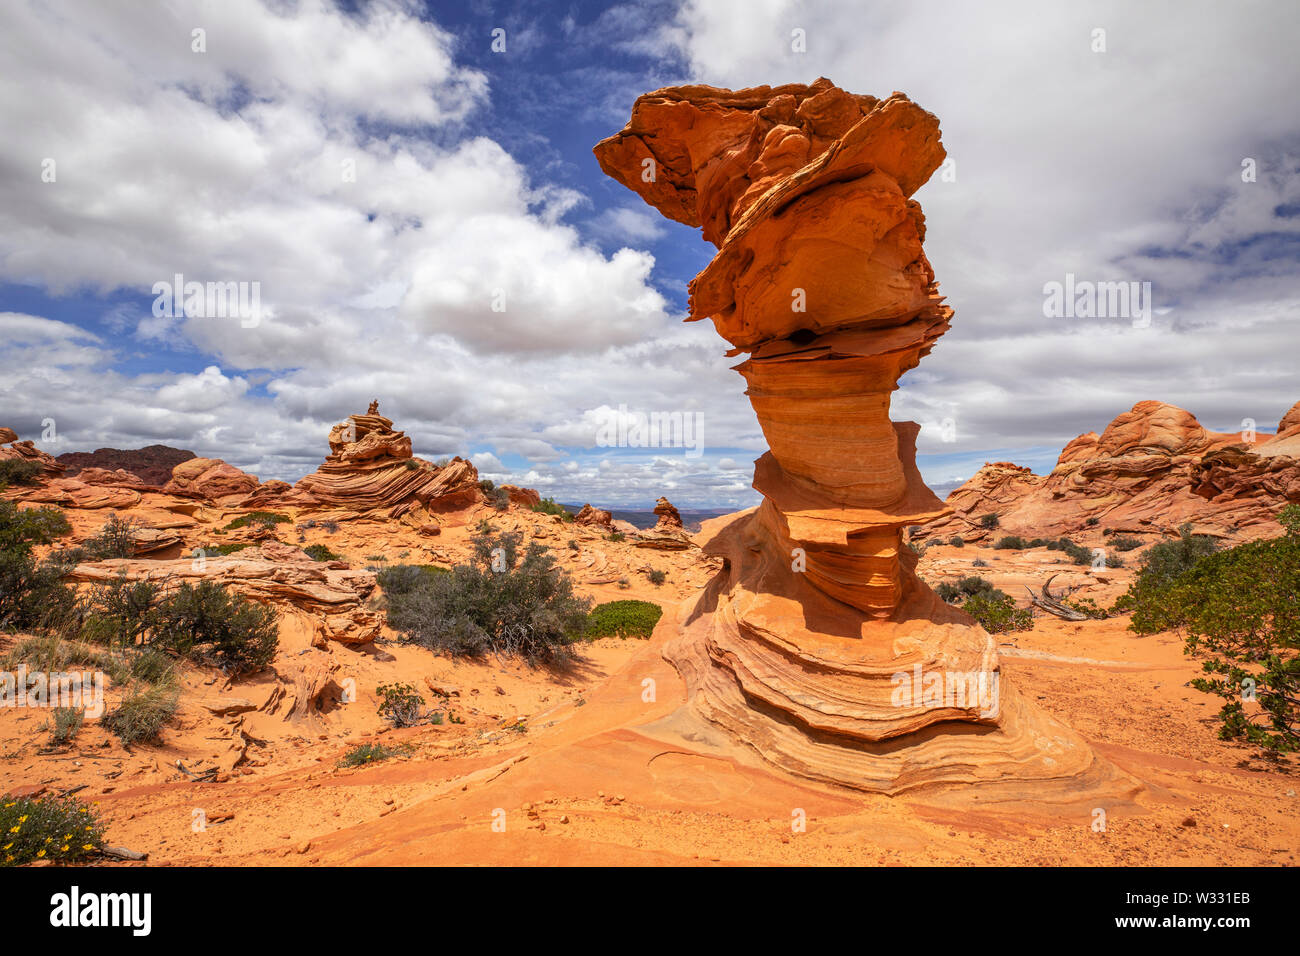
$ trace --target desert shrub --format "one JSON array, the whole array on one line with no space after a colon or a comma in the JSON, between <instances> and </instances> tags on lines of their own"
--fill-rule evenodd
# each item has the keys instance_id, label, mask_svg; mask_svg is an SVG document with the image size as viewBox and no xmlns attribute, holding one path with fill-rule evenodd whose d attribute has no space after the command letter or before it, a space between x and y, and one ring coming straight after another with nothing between
<instances>
[{"instance_id":1,"label":"desert shrub","mask_svg":"<svg viewBox=\"0 0 1300 956\"><path fill-rule=\"evenodd\" d=\"M577 540L570 539L567 544L568 550L576 551L580 550Z\"/></svg>"},{"instance_id":2,"label":"desert shrub","mask_svg":"<svg viewBox=\"0 0 1300 956\"><path fill-rule=\"evenodd\" d=\"M327 546L323 544L314 544L303 549L304 553L310 557L315 561L322 562L343 560L341 556L334 552Z\"/></svg>"},{"instance_id":3,"label":"desert shrub","mask_svg":"<svg viewBox=\"0 0 1300 956\"><path fill-rule=\"evenodd\" d=\"M996 542L995 548L1001 550L1023 550L1026 546L1025 540L1019 536L1004 536Z\"/></svg>"},{"instance_id":4,"label":"desert shrub","mask_svg":"<svg viewBox=\"0 0 1300 956\"><path fill-rule=\"evenodd\" d=\"M908 548L911 552L919 558L924 556L929 544L925 542L916 543L909 540L904 542L904 546Z\"/></svg>"},{"instance_id":5,"label":"desert shrub","mask_svg":"<svg viewBox=\"0 0 1300 956\"><path fill-rule=\"evenodd\" d=\"M80 730L84 720L84 710L76 707L59 707L52 710L50 732L51 743L56 746L62 746L71 742Z\"/></svg>"},{"instance_id":6,"label":"desert shrub","mask_svg":"<svg viewBox=\"0 0 1300 956\"><path fill-rule=\"evenodd\" d=\"M117 736L125 747L129 747L137 743L158 741L163 727L174 717L178 706L179 696L175 683L169 683L154 685L142 684L132 689L117 707L106 713L101 719L102 725Z\"/></svg>"},{"instance_id":7,"label":"desert shrub","mask_svg":"<svg viewBox=\"0 0 1300 956\"><path fill-rule=\"evenodd\" d=\"M646 573L650 581L657 586L661 585L666 582L667 576L664 570L654 569Z\"/></svg>"},{"instance_id":8,"label":"desert shrub","mask_svg":"<svg viewBox=\"0 0 1300 956\"><path fill-rule=\"evenodd\" d=\"M22 459L2 459L0 463L0 490L12 485L28 485L36 483L37 478L43 473L44 469L39 462Z\"/></svg>"},{"instance_id":9,"label":"desert shrub","mask_svg":"<svg viewBox=\"0 0 1300 956\"><path fill-rule=\"evenodd\" d=\"M1089 516L1085 522L1086 526L1091 527L1095 527L1099 522L1099 517L1095 516Z\"/></svg>"},{"instance_id":10,"label":"desert shrub","mask_svg":"<svg viewBox=\"0 0 1300 956\"><path fill-rule=\"evenodd\" d=\"M1219 713L1221 739L1240 739L1274 753L1300 750L1300 574L1300 506L1291 505L1278 518L1286 533L1278 538L1256 541L1219 552L1212 539L1194 535L1185 525L1178 540L1155 545L1145 553L1139 574L1122 601L1134 614L1129 628L1140 634L1176 629L1184 635L1186 653L1201 658L1206 677L1194 679L1192 686L1225 701ZM1253 701L1257 706L1248 711L1245 705Z\"/></svg>"},{"instance_id":11,"label":"desert shrub","mask_svg":"<svg viewBox=\"0 0 1300 956\"><path fill-rule=\"evenodd\" d=\"M79 637L90 642L119 646L133 646L142 641L155 623L155 615L160 589L157 583L147 580L130 582L124 572L110 580L93 587L80 606L82 621Z\"/></svg>"},{"instance_id":12,"label":"desert shrub","mask_svg":"<svg viewBox=\"0 0 1300 956\"><path fill-rule=\"evenodd\" d=\"M979 523L982 528L991 530L999 527L999 517L996 513L984 514L979 520Z\"/></svg>"},{"instance_id":13,"label":"desert shrub","mask_svg":"<svg viewBox=\"0 0 1300 956\"><path fill-rule=\"evenodd\" d=\"M410 565L402 564L382 569L377 576L377 582L386 595L405 594L424 586L432 576L449 574L450 570L434 565Z\"/></svg>"},{"instance_id":14,"label":"desert shrub","mask_svg":"<svg viewBox=\"0 0 1300 956\"><path fill-rule=\"evenodd\" d=\"M333 534L339 532L339 526L338 522L330 519L319 521L319 526L329 534Z\"/></svg>"},{"instance_id":15,"label":"desert shrub","mask_svg":"<svg viewBox=\"0 0 1300 956\"><path fill-rule=\"evenodd\" d=\"M130 558L134 553L134 533L140 525L133 519L123 519L113 514L100 529L97 535L84 542L80 547L85 557L91 560Z\"/></svg>"},{"instance_id":16,"label":"desert shrub","mask_svg":"<svg viewBox=\"0 0 1300 956\"><path fill-rule=\"evenodd\" d=\"M407 589L388 592L388 623L409 641L457 656L479 656L489 653L521 657L533 664L557 662L567 657L572 639L582 631L591 600L575 596L571 578L559 568L555 557L534 540L521 549L523 537L518 531L478 535L471 539L473 550L469 563L454 567L449 574L429 574L422 583L408 578L401 583Z\"/></svg>"},{"instance_id":17,"label":"desert shrub","mask_svg":"<svg viewBox=\"0 0 1300 956\"><path fill-rule=\"evenodd\" d=\"M1026 630L1032 628L1032 613L1027 609L1018 608L1012 598L999 590L995 590L990 594L980 593L972 595L962 604L963 610L974 618L991 634L1017 630Z\"/></svg>"},{"instance_id":18,"label":"desert shrub","mask_svg":"<svg viewBox=\"0 0 1300 956\"><path fill-rule=\"evenodd\" d=\"M56 634L22 638L0 658L2 669L12 671L23 665L31 672L67 671L77 667L92 668L103 672L115 681L126 681L131 675L129 663L123 656L98 646L79 641L61 639Z\"/></svg>"},{"instance_id":19,"label":"desert shrub","mask_svg":"<svg viewBox=\"0 0 1300 956\"><path fill-rule=\"evenodd\" d=\"M348 750L338 762L338 767L357 767L385 760L397 755L411 752L413 748L409 745L403 745L392 747L387 747L379 743L368 743L355 746Z\"/></svg>"},{"instance_id":20,"label":"desert shrub","mask_svg":"<svg viewBox=\"0 0 1300 956\"><path fill-rule=\"evenodd\" d=\"M964 539L960 536L955 535L950 538L948 542L950 546L959 548L964 547Z\"/></svg>"},{"instance_id":21,"label":"desert shrub","mask_svg":"<svg viewBox=\"0 0 1300 956\"><path fill-rule=\"evenodd\" d=\"M0 865L19 866L42 860L63 864L83 861L99 852L103 845L104 827L94 809L76 798L40 797L17 797L7 794L0 798Z\"/></svg>"},{"instance_id":22,"label":"desert shrub","mask_svg":"<svg viewBox=\"0 0 1300 956\"><path fill-rule=\"evenodd\" d=\"M649 638L663 613L660 606L651 602L632 600L620 600L599 604L591 610L586 620L585 635L589 640L607 636Z\"/></svg>"},{"instance_id":23,"label":"desert shrub","mask_svg":"<svg viewBox=\"0 0 1300 956\"><path fill-rule=\"evenodd\" d=\"M172 679L175 672L175 664L172 658L161 649L150 647L142 647L128 653L126 660L131 677L150 684L159 684Z\"/></svg>"},{"instance_id":24,"label":"desert shrub","mask_svg":"<svg viewBox=\"0 0 1300 956\"><path fill-rule=\"evenodd\" d=\"M1090 565L1093 560L1093 554L1091 549L1077 544L1071 539L1064 536L1056 540L1047 542L1046 546L1049 550L1062 551L1075 565Z\"/></svg>"},{"instance_id":25,"label":"desert shrub","mask_svg":"<svg viewBox=\"0 0 1300 956\"><path fill-rule=\"evenodd\" d=\"M418 463L411 459L407 459L404 464L404 466L408 471L412 471L416 470L420 467Z\"/></svg>"},{"instance_id":26,"label":"desert shrub","mask_svg":"<svg viewBox=\"0 0 1300 956\"><path fill-rule=\"evenodd\" d=\"M935 589L936 594L947 603L959 603L972 595L981 594L1000 594L1004 592L997 591L990 582L981 577L972 575L963 577L954 583L950 582L941 582Z\"/></svg>"},{"instance_id":27,"label":"desert shrub","mask_svg":"<svg viewBox=\"0 0 1300 956\"><path fill-rule=\"evenodd\" d=\"M199 549L205 557L227 556L249 547L253 546L253 542L231 542L220 544L205 544Z\"/></svg>"},{"instance_id":28,"label":"desert shrub","mask_svg":"<svg viewBox=\"0 0 1300 956\"><path fill-rule=\"evenodd\" d=\"M408 727L416 725L421 721L423 714L424 698L414 686L406 683L392 683L377 686L376 693L382 698L377 713L392 723L394 727Z\"/></svg>"},{"instance_id":29,"label":"desert shrub","mask_svg":"<svg viewBox=\"0 0 1300 956\"><path fill-rule=\"evenodd\" d=\"M1091 598L1084 597L1077 599L1062 598L1061 603L1065 606L1084 614L1091 619L1105 619L1111 616L1111 609L1101 607Z\"/></svg>"},{"instance_id":30,"label":"desert shrub","mask_svg":"<svg viewBox=\"0 0 1300 956\"><path fill-rule=\"evenodd\" d=\"M191 656L217 666L227 673L239 674L258 670L272 662L278 645L277 615L274 610L230 593L215 581L205 580L196 585L184 583L160 602L152 620L150 644L184 656Z\"/></svg>"},{"instance_id":31,"label":"desert shrub","mask_svg":"<svg viewBox=\"0 0 1300 956\"><path fill-rule=\"evenodd\" d=\"M1108 545L1119 551L1126 552L1134 550L1142 546L1143 543L1140 539L1130 536L1119 535L1111 538Z\"/></svg>"},{"instance_id":32,"label":"desert shrub","mask_svg":"<svg viewBox=\"0 0 1300 956\"><path fill-rule=\"evenodd\" d=\"M612 531L607 537L608 541L617 543L625 541L625 535L619 531Z\"/></svg>"},{"instance_id":33,"label":"desert shrub","mask_svg":"<svg viewBox=\"0 0 1300 956\"><path fill-rule=\"evenodd\" d=\"M1124 566L1124 560L1119 554L1107 553L1104 559L1104 563L1107 568L1118 568Z\"/></svg>"},{"instance_id":34,"label":"desert shrub","mask_svg":"<svg viewBox=\"0 0 1300 956\"><path fill-rule=\"evenodd\" d=\"M575 519L575 515L553 500L553 498L549 497L544 499L538 504L533 506L532 510L536 512L559 516L566 522L571 522Z\"/></svg>"},{"instance_id":35,"label":"desert shrub","mask_svg":"<svg viewBox=\"0 0 1300 956\"><path fill-rule=\"evenodd\" d=\"M66 518L58 508L19 509L14 502L0 499L0 627L30 630L57 625L65 619L75 605L75 593L62 583L69 566L65 559L57 555L38 562L33 553L35 546L49 544L70 531Z\"/></svg>"},{"instance_id":36,"label":"desert shrub","mask_svg":"<svg viewBox=\"0 0 1300 956\"><path fill-rule=\"evenodd\" d=\"M270 527L284 523L288 523L292 520L284 514L255 510L234 519L225 526L226 531L250 526L255 524Z\"/></svg>"},{"instance_id":37,"label":"desert shrub","mask_svg":"<svg viewBox=\"0 0 1300 956\"><path fill-rule=\"evenodd\" d=\"M1047 547L1049 543L1048 539L1036 537L1025 542L1025 548Z\"/></svg>"},{"instance_id":38,"label":"desert shrub","mask_svg":"<svg viewBox=\"0 0 1300 956\"><path fill-rule=\"evenodd\" d=\"M981 558L977 558L972 562L972 566L978 568L984 568L989 567L989 564Z\"/></svg>"}]
</instances>

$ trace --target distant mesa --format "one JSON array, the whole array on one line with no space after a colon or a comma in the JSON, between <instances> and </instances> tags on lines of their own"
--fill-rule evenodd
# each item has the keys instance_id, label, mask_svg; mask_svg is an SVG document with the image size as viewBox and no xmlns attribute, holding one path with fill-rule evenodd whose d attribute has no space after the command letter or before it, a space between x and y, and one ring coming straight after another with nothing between
<instances>
[{"instance_id":1,"label":"distant mesa","mask_svg":"<svg viewBox=\"0 0 1300 956\"><path fill-rule=\"evenodd\" d=\"M1300 402L1284 415L1275 434L1218 433L1205 429L1189 411L1158 401L1142 401L1114 419L1100 435L1091 431L1067 443L1051 473L1041 476L1008 462L988 463L946 499L952 515L913 532L913 540L960 538L970 542L989 541L1007 534L1032 537L1066 535L1092 528L1117 532L1174 535L1182 524L1191 523L1196 531L1234 543L1280 534L1275 515L1289 503L1300 502ZM986 516L997 515L996 525Z\"/></svg>"},{"instance_id":2,"label":"distant mesa","mask_svg":"<svg viewBox=\"0 0 1300 956\"><path fill-rule=\"evenodd\" d=\"M58 455L57 459L66 469L67 477L80 477L85 480L81 473L85 469L95 468L112 472L123 470L138 477L144 485L162 488L172 477L173 467L197 457L194 452L159 444L155 444L133 450L111 448L100 448L92 452L71 452Z\"/></svg>"}]
</instances>

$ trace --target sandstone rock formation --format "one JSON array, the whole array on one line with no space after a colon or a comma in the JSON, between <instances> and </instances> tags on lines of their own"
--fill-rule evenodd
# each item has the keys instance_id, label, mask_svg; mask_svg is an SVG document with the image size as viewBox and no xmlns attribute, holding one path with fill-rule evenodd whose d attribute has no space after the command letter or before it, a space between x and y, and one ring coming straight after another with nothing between
<instances>
[{"instance_id":1,"label":"sandstone rock formation","mask_svg":"<svg viewBox=\"0 0 1300 956\"><path fill-rule=\"evenodd\" d=\"M163 487L164 492L178 496L233 504L245 498L256 490L259 484L258 478L218 459L192 458L175 466L172 471L172 477Z\"/></svg>"},{"instance_id":2,"label":"sandstone rock formation","mask_svg":"<svg viewBox=\"0 0 1300 956\"><path fill-rule=\"evenodd\" d=\"M653 512L659 516L655 527L637 532L635 543L637 547L665 550L683 550L695 546L690 536L685 532L678 510L664 497L659 497Z\"/></svg>"},{"instance_id":3,"label":"sandstone rock formation","mask_svg":"<svg viewBox=\"0 0 1300 956\"><path fill-rule=\"evenodd\" d=\"M509 502L523 507L531 508L541 504L541 495L536 489L524 488L508 484L502 484L499 489L506 492Z\"/></svg>"},{"instance_id":4,"label":"sandstone rock formation","mask_svg":"<svg viewBox=\"0 0 1300 956\"><path fill-rule=\"evenodd\" d=\"M612 530L613 519L611 512L593 507L590 503L586 503L575 516L575 523L582 526L598 527Z\"/></svg>"},{"instance_id":5,"label":"sandstone rock formation","mask_svg":"<svg viewBox=\"0 0 1300 956\"><path fill-rule=\"evenodd\" d=\"M0 446L8 445L0 448L0 460L17 459L37 462L43 466L45 476L58 476L64 474L65 469L63 465L51 456L37 448L31 440L19 440L17 434L12 428L0 427Z\"/></svg>"},{"instance_id":6,"label":"sandstone rock formation","mask_svg":"<svg viewBox=\"0 0 1300 956\"><path fill-rule=\"evenodd\" d=\"M757 509L706 523L699 540L727 564L686 619L684 634L665 651L692 688L690 718L723 730L790 772L861 789L892 793L927 783L1055 781L1069 788L1112 773L1076 735L1020 698L1000 676L995 642L967 617L938 600L914 573L914 559L901 545L902 528L939 519L947 509L922 483L913 461L917 425L889 421L890 394L947 329L953 311L944 305L922 247L926 222L912 195L944 160L937 119L898 92L885 99L851 94L822 79L813 84L730 91L695 85L661 90L637 98L627 127L594 148L602 169L672 219L701 229L720 251L690 285L690 320L708 318L745 360L738 365L770 449L758 461L753 485L765 498Z\"/></svg>"},{"instance_id":7,"label":"sandstone rock formation","mask_svg":"<svg viewBox=\"0 0 1300 956\"><path fill-rule=\"evenodd\" d=\"M386 518L402 518L417 527L431 522L431 513L462 509L482 500L477 471L473 464L458 457L443 467L413 456L410 437L392 428L392 421L374 411L348 417L350 421L334 426L329 436L330 454L316 472L298 481L287 501L303 506L326 506L358 513L381 511Z\"/></svg>"},{"instance_id":8,"label":"sandstone rock formation","mask_svg":"<svg viewBox=\"0 0 1300 956\"><path fill-rule=\"evenodd\" d=\"M1189 411L1161 402L1144 400L1113 420L1100 435L1089 432L1067 443L1051 473L1044 476L1005 462L987 464L947 498L953 515L913 532L916 539L944 539L957 535L968 541L992 541L1004 535L1047 537L1082 532L1089 528L1119 532L1175 535L1179 526L1190 522L1196 531L1232 543L1280 534L1275 515L1289 503L1300 502L1300 424L1285 415L1275 436L1208 432ZM987 528L982 520L988 514L998 515L997 527Z\"/></svg>"},{"instance_id":9,"label":"sandstone rock formation","mask_svg":"<svg viewBox=\"0 0 1300 956\"><path fill-rule=\"evenodd\" d=\"M67 476L85 479L81 474L83 469L95 468L110 471L124 470L140 478L143 484L160 488L170 480L175 466L196 457L194 452L157 444L138 449L126 450L111 448L100 448L92 452L70 452L57 456L58 462L65 466Z\"/></svg>"}]
</instances>

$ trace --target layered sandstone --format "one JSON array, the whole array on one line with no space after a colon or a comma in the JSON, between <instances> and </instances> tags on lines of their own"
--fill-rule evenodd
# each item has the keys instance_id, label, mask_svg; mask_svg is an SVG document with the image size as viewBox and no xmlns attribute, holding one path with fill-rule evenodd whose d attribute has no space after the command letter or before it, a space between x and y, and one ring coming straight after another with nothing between
<instances>
[{"instance_id":1,"label":"layered sandstone","mask_svg":"<svg viewBox=\"0 0 1300 956\"><path fill-rule=\"evenodd\" d=\"M937 119L898 92L885 99L847 93L823 78L812 84L731 91L699 86L665 89L637 98L629 125L594 149L602 168L668 217L701 229L719 253L690 285L690 320L708 318L744 359L738 366L770 449L757 462L754 485L764 498L758 509L708 522L698 540L727 564L686 620L684 634L666 652L692 687L691 712L791 772L867 790L893 792L924 784L1002 780L1081 781L1108 773L1079 738L1001 685L996 647L984 630L937 599L919 579L901 541L902 528L942 518L947 509L924 485L914 464L916 425L891 423L888 404L899 377L929 352L951 319L923 250L925 220L912 195L944 160ZM931 678L962 674L972 693L898 696L897 674Z\"/></svg>"},{"instance_id":2,"label":"layered sandstone","mask_svg":"<svg viewBox=\"0 0 1300 956\"><path fill-rule=\"evenodd\" d=\"M637 547L664 550L685 550L694 546L693 539L685 532L679 511L664 497L659 497L653 510L658 517L657 524L653 528L637 531L635 543Z\"/></svg>"},{"instance_id":3,"label":"layered sandstone","mask_svg":"<svg viewBox=\"0 0 1300 956\"><path fill-rule=\"evenodd\" d=\"M58 460L37 448L32 440L19 440L17 434L12 428L0 427L0 460L23 460L36 462L42 466L44 476L48 477L64 475L65 468Z\"/></svg>"},{"instance_id":4,"label":"layered sandstone","mask_svg":"<svg viewBox=\"0 0 1300 956\"><path fill-rule=\"evenodd\" d=\"M303 507L322 506L358 513L381 512L388 518L403 518L419 526L428 523L432 513L466 508L482 499L477 471L472 463L458 457L442 467L414 456L410 438L392 427L393 421L378 414L375 402L367 413L349 416L349 421L334 426L329 436L330 453L315 472L298 481L286 501Z\"/></svg>"},{"instance_id":5,"label":"layered sandstone","mask_svg":"<svg viewBox=\"0 0 1300 956\"><path fill-rule=\"evenodd\" d=\"M1005 462L987 464L947 498L953 515L914 532L917 539L959 536L968 541L989 541L1005 535L1048 537L1098 530L1171 535L1188 522L1198 531L1232 543L1280 534L1275 515L1289 503L1300 502L1300 428L1294 407L1283 418L1275 435L1209 431L1185 409L1155 401L1142 401L1113 420L1100 435L1089 432L1067 443L1051 473L1041 476ZM997 515L996 527L987 527L989 514Z\"/></svg>"}]
</instances>

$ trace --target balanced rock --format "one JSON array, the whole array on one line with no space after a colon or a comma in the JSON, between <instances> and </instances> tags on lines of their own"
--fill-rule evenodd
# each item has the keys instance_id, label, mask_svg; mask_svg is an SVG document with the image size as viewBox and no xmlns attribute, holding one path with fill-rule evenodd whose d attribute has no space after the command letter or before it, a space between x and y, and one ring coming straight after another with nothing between
<instances>
[{"instance_id":1,"label":"balanced rock","mask_svg":"<svg viewBox=\"0 0 1300 956\"><path fill-rule=\"evenodd\" d=\"M664 651L691 689L689 709L669 723L691 740L715 738L719 729L790 772L859 789L891 793L922 785L1003 781L1011 792L1061 795L1114 775L1081 738L1022 698L1001 676L996 644L972 619L938 599L915 574L915 558L901 544L902 528L942 518L947 509L924 485L914 463L916 424L889 421L890 396L900 376L930 351L954 314L943 302L922 247L926 222L912 195L944 160L937 119L898 92L885 99L848 93L822 78L815 83L730 91L700 85L663 89L637 98L627 127L594 148L601 168L670 218L701 229L719 253L690 284L690 321L706 318L745 360L738 365L770 449L758 461L753 485L764 497L759 508L706 523L700 537L706 552L727 559Z\"/></svg>"},{"instance_id":2,"label":"balanced rock","mask_svg":"<svg viewBox=\"0 0 1300 956\"><path fill-rule=\"evenodd\" d=\"M664 497L659 497L653 512L659 517L655 528L638 531L635 543L637 547L665 550L683 550L695 546L690 537L684 530L679 511Z\"/></svg>"}]
</instances>

